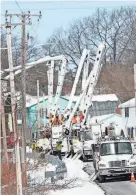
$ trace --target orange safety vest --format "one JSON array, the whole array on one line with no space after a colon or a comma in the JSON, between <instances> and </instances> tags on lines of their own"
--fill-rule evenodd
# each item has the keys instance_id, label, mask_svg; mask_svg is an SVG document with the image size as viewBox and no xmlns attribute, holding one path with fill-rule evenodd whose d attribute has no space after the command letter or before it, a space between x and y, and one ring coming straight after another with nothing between
<instances>
[{"instance_id":1,"label":"orange safety vest","mask_svg":"<svg viewBox=\"0 0 136 195\"><path fill-rule=\"evenodd\" d=\"M60 119L56 120L55 118L53 121L53 125L60 125L61 123Z\"/></svg>"},{"instance_id":2,"label":"orange safety vest","mask_svg":"<svg viewBox=\"0 0 136 195\"><path fill-rule=\"evenodd\" d=\"M77 121L76 117L73 117L72 120L72 124L76 124L77 122Z\"/></svg>"}]
</instances>

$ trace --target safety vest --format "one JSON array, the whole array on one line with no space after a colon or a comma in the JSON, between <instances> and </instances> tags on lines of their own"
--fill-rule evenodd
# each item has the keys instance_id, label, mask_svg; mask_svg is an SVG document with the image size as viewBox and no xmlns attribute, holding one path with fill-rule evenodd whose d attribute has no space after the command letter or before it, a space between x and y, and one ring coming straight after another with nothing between
<instances>
[{"instance_id":1,"label":"safety vest","mask_svg":"<svg viewBox=\"0 0 136 195\"><path fill-rule=\"evenodd\" d=\"M61 123L60 119L56 120L55 118L53 121L53 125L60 125Z\"/></svg>"},{"instance_id":2,"label":"safety vest","mask_svg":"<svg viewBox=\"0 0 136 195\"><path fill-rule=\"evenodd\" d=\"M57 151L61 151L62 147L62 145L61 144L57 144L56 149Z\"/></svg>"},{"instance_id":3,"label":"safety vest","mask_svg":"<svg viewBox=\"0 0 136 195\"><path fill-rule=\"evenodd\" d=\"M76 124L77 122L77 121L76 117L73 117L72 120L72 124Z\"/></svg>"}]
</instances>

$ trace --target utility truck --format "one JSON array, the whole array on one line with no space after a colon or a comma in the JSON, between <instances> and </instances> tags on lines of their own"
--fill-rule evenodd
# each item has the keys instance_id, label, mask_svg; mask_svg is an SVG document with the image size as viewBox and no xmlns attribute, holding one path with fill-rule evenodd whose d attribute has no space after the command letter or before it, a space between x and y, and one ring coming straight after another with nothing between
<instances>
[{"instance_id":1,"label":"utility truck","mask_svg":"<svg viewBox=\"0 0 136 195\"><path fill-rule=\"evenodd\" d=\"M135 156L136 154L133 147L132 143L127 139L129 138L113 137L108 137L107 135L107 138L104 138L100 140L95 144L93 146L93 162L96 174L97 174L100 181L100 182L104 182L106 178L107 177L114 176L118 176L123 175L127 177L129 177L132 171L135 172L136 170L136 160Z\"/></svg>"}]
</instances>

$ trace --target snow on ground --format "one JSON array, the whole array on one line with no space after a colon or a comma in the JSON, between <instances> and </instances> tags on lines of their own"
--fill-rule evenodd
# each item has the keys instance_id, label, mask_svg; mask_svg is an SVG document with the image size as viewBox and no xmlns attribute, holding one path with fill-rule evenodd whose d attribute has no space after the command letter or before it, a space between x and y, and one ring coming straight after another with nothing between
<instances>
[{"instance_id":1,"label":"snow on ground","mask_svg":"<svg viewBox=\"0 0 136 195\"><path fill-rule=\"evenodd\" d=\"M53 190L48 193L51 195L70 195L68 194L75 195L80 195L89 194L93 195L95 194L100 195L104 195L104 193L95 183L91 182L87 173L83 171L84 163L81 161L79 160L66 159L62 160L66 163L67 170L67 174L65 178L65 179L56 182L59 184L63 184L62 185L67 181L71 181L73 182L69 184L66 189L57 190L53 191ZM47 165L43 164L41 165L37 165L39 166L35 169L37 170L32 170L28 171L28 174L32 182L30 183L33 184L43 184L41 183L45 182L45 169L47 169ZM52 168L51 167L51 164L48 164L48 169Z\"/></svg>"},{"instance_id":2,"label":"snow on ground","mask_svg":"<svg viewBox=\"0 0 136 195\"><path fill-rule=\"evenodd\" d=\"M104 192L96 185L92 183L87 182L81 187L77 187L69 189L54 191L51 192L51 195L86 195L84 194L89 195L104 195Z\"/></svg>"},{"instance_id":3,"label":"snow on ground","mask_svg":"<svg viewBox=\"0 0 136 195\"><path fill-rule=\"evenodd\" d=\"M78 160L67 159L63 161L66 163L68 173L67 174L67 178L72 179L77 178L76 183L76 184L80 184L75 186L77 187L75 187L68 189L53 191L52 190L51 195L81 195L88 194L93 195L95 194L100 195L104 195L104 193L95 183L88 181L90 180L88 174L83 171L83 169L84 165L82 161Z\"/></svg>"}]
</instances>

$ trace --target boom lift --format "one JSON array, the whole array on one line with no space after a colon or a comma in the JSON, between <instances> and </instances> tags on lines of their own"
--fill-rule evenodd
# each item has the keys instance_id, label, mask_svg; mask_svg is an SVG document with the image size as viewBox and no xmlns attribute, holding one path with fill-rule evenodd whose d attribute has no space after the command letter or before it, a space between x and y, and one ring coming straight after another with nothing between
<instances>
[{"instance_id":1,"label":"boom lift","mask_svg":"<svg viewBox=\"0 0 136 195\"><path fill-rule=\"evenodd\" d=\"M78 101L76 103L70 116L69 117L68 121L66 123L66 130L67 128L70 132L70 134L72 130L71 127L71 122L74 115L77 110L78 106L79 108L80 103L84 103L81 108L82 108L83 114L84 112L84 117L83 124L81 125L83 129L83 126L86 120L87 114L88 109L92 102L92 100L94 89L97 83L102 66L102 64L101 63L105 52L106 46L105 44L101 44L98 48L97 54L95 60L93 68L86 81L85 83L85 76L88 76L87 75L87 70L85 75L85 70L88 67L84 68L84 74L83 72L84 78L84 80L82 84L82 92L80 96ZM92 154L90 153L91 147L89 140L84 140L82 143L83 144L82 147L84 149L82 152L81 150L81 142L80 144L78 143L82 140L77 141L76 139L76 141L80 146L79 148L80 152L79 154L75 154L76 157L72 157L75 159L80 157L83 153L81 153L84 151L84 154L91 156ZM81 127L79 127L78 135L79 134L81 134ZM87 133L91 133L87 130L84 130L87 132L82 132L83 134ZM89 59L87 59L87 64L89 64ZM89 144L89 150L87 146L87 145ZM84 102L83 98L85 99L85 104ZM90 140L91 142L92 145L92 140ZM82 101L83 99L83 102L80 101ZM80 138L80 135L79 136ZM77 149L77 146L76 147Z\"/></svg>"},{"instance_id":2,"label":"boom lift","mask_svg":"<svg viewBox=\"0 0 136 195\"><path fill-rule=\"evenodd\" d=\"M84 116L84 122L85 122L88 109L88 108L92 102L93 92L95 87L97 83L98 78L102 67L101 63L105 52L106 46L105 44L101 44L98 48L97 54L95 60L93 68L89 75L89 76L86 81L86 84L82 92L79 97L79 99L76 103L70 116L69 117L68 121L66 123L66 128L69 129L70 129L71 122L74 115L77 110L78 106L79 107L81 100L86 96L86 92L87 94L87 95L85 103ZM88 90L88 94L87 92L87 88ZM73 92L75 90L74 88Z\"/></svg>"}]
</instances>

